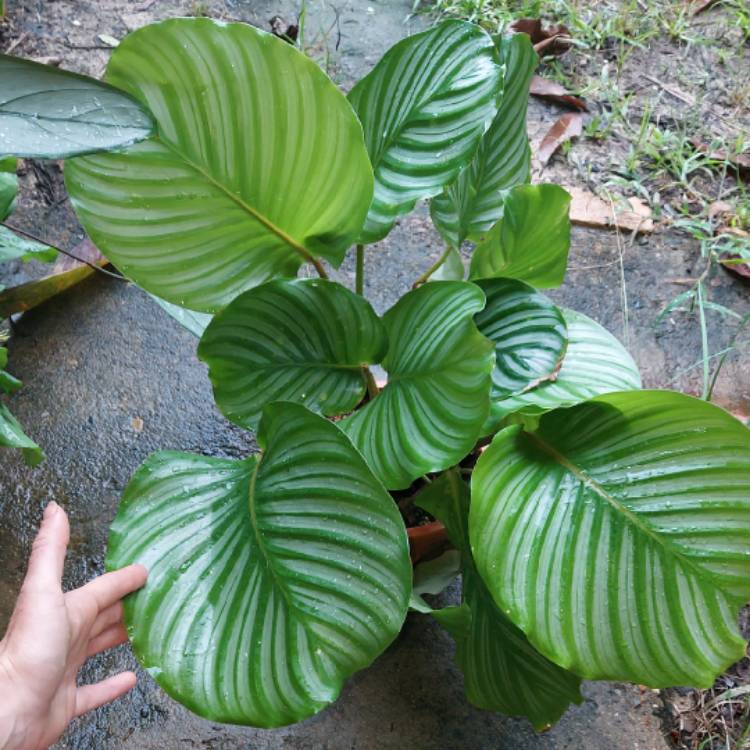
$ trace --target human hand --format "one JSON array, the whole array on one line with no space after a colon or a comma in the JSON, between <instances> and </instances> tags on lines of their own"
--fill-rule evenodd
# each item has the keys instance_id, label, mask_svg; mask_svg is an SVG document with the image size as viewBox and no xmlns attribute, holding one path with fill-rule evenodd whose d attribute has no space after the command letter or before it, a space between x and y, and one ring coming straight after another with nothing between
<instances>
[{"instance_id":1,"label":"human hand","mask_svg":"<svg viewBox=\"0 0 750 750\"><path fill-rule=\"evenodd\" d=\"M55 742L73 718L114 700L127 692L135 685L136 678L133 672L123 672L93 685L77 687L77 673L87 658L127 641L121 598L145 584L147 572L143 566L134 565L103 575L78 589L63 594L61 583L66 550L69 540L69 524L64 510L52 501L46 508L41 527L33 546L27 573L6 633L0 644L0 750L42 750Z\"/></svg>"}]
</instances>

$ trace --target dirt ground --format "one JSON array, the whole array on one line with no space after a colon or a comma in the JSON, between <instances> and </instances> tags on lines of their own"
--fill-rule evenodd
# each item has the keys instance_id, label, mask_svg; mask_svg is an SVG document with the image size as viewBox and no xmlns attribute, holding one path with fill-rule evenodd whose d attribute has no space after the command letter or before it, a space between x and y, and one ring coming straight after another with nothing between
<instances>
[{"instance_id":1,"label":"dirt ground","mask_svg":"<svg viewBox=\"0 0 750 750\"><path fill-rule=\"evenodd\" d=\"M38 470L28 470L15 455L0 455L0 625L7 621L40 511L51 498L61 502L71 515L74 537L65 580L75 586L101 570L107 529L128 476L150 451L166 447L234 457L254 449L251 437L226 422L214 408L204 367L194 359L195 340L131 285L97 276L24 317L10 345L10 370L26 383L9 405L50 458ZM424 617L410 617L405 632L376 665L353 679L337 705L297 727L269 732L223 727L195 718L164 695L144 673L130 697L75 723L58 748L132 748L450 748L662 750L683 739L673 718L697 699L694 693L677 691L663 695L634 686L593 684L585 686L586 700L548 733L536 735L527 723L474 710L465 700L449 637ZM575 226L567 281L552 297L595 318L624 341L641 368L645 385L701 393L702 343L696 314L672 312L656 327L659 311L708 267L694 234L676 228L673 213L682 200L683 188L663 188L657 204L652 200L656 183L645 178L613 186L625 196L645 190L658 222L654 234L636 236ZM267 30L274 14L293 22L299 5L291 0L160 1L154 2L9 0L9 19L0 29L0 50L100 76L111 51L99 35L121 38L130 30L156 19L198 13L251 22ZM651 53L634 51L621 86L659 102L652 115L660 123L698 117L705 127L745 127L747 114L733 103L748 58L722 67L702 48L688 50L660 40ZM345 89L363 75L392 43L429 23L428 16L410 16L411 0L309 0L306 48ZM379 312L386 310L443 251L423 206L368 252L366 292ZM14 223L69 249L82 235L65 198L59 165L26 162L22 171L22 191ZM536 179L597 189L608 185L628 159L628 142L613 134L611 138L583 137L553 159ZM716 384L715 401L736 411L750 412L750 358L742 349L731 352ZM750 312L749 284L712 263L704 279L712 301L742 317ZM730 346L737 321L710 310L705 321L712 354ZM563 109L532 99L528 129L535 142ZM92 662L84 677L92 680L115 668L133 667L133 656L126 647ZM13 262L0 270L0 281L10 285L35 269ZM589 121L609 109L591 88ZM337 274L340 281L353 285L354 259L349 257ZM664 91L664 82L701 103L692 107ZM565 75L581 82L572 54ZM592 56L588 65L600 72L607 56ZM694 189L712 191L716 182L708 177ZM722 74L710 78L700 72L709 68ZM662 83L643 81L645 73ZM717 24L715 15L699 20Z\"/></svg>"}]
</instances>

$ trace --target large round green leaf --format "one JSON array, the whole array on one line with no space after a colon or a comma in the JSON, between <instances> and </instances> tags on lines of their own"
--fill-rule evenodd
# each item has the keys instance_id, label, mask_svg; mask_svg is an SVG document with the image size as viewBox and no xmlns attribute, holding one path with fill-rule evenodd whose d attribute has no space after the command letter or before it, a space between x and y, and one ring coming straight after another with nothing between
<instances>
[{"instance_id":1,"label":"large round green leaf","mask_svg":"<svg viewBox=\"0 0 750 750\"><path fill-rule=\"evenodd\" d=\"M477 246L474 252L470 269L470 278L503 277L517 278L538 287L548 288L559 286L564 279L570 242L570 224L569 215L570 195L559 186L552 184L518 185L509 192L504 200L503 217Z\"/></svg>"},{"instance_id":2,"label":"large round green leaf","mask_svg":"<svg viewBox=\"0 0 750 750\"><path fill-rule=\"evenodd\" d=\"M744 654L746 645L737 628L738 608L750 598L750 429L717 407L682 394L664 391L634 391L609 394L572 408L546 414L533 434L512 426L499 433L477 463L472 482L470 537L476 565L496 602L548 658L586 678L634 681L656 687L675 685L710 686L717 675Z\"/></svg>"},{"instance_id":3,"label":"large round green leaf","mask_svg":"<svg viewBox=\"0 0 750 750\"><path fill-rule=\"evenodd\" d=\"M538 60L528 35L523 33L497 37L496 41L504 69L502 99L493 123L482 139L476 154L467 168L461 172L455 182L431 201L431 215L433 222L448 244L455 248L459 248L465 239L477 239L489 230L502 217L504 193L515 185L529 182L531 153L526 132L526 117L529 95L529 85Z\"/></svg>"},{"instance_id":4,"label":"large round green leaf","mask_svg":"<svg viewBox=\"0 0 750 750\"><path fill-rule=\"evenodd\" d=\"M471 553L468 534L469 488L454 469L442 475L417 497L418 504L444 523L451 540L461 551L462 565L462 613L450 608L430 612L453 636L457 643L456 658L464 674L467 697L476 706L506 714L527 716L537 729L545 728L559 719L571 702L580 703L580 679L545 658L531 645L525 636L496 605L475 568Z\"/></svg>"},{"instance_id":5,"label":"large round green leaf","mask_svg":"<svg viewBox=\"0 0 750 750\"><path fill-rule=\"evenodd\" d=\"M539 386L517 395L495 401L491 405L489 424L498 425L501 420L512 413L519 412L528 415L539 414L560 407L572 406L596 396L615 391L641 388L641 378L636 364L618 339L597 323L583 314L567 309L561 309L568 331L568 346L560 368L553 380L542 382Z\"/></svg>"},{"instance_id":6,"label":"large round green leaf","mask_svg":"<svg viewBox=\"0 0 750 750\"><path fill-rule=\"evenodd\" d=\"M496 361L492 376L491 398L495 401L522 392L554 377L565 353L567 345L567 328L563 314L548 298L525 283L512 279L486 279L475 282L484 291L487 301L484 309L474 317L479 330L495 344Z\"/></svg>"},{"instance_id":7,"label":"large round green leaf","mask_svg":"<svg viewBox=\"0 0 750 750\"><path fill-rule=\"evenodd\" d=\"M148 26L128 36L113 53L106 78L149 106L158 124L158 137L121 153L76 160L67 165L66 182L79 217L98 248L128 276L149 291L173 303L209 312L219 309L243 291L278 275L295 275L302 262L319 256L337 265L361 229L372 195L372 174L359 123L348 102L315 63L286 42L242 23L221 24L207 19L176 19Z\"/></svg>"},{"instance_id":8,"label":"large round green leaf","mask_svg":"<svg viewBox=\"0 0 750 750\"><path fill-rule=\"evenodd\" d=\"M424 285L404 296L384 317L390 348L382 363L388 374L388 383L382 392L362 408L342 422L342 426L378 476L390 490L404 488L424 473L442 470L460 461L473 448L489 409L490 376L494 360L493 345L477 329L472 316L484 306L484 294L475 284L459 281L440 281Z\"/></svg>"},{"instance_id":9,"label":"large round green leaf","mask_svg":"<svg viewBox=\"0 0 750 750\"><path fill-rule=\"evenodd\" d=\"M385 328L367 301L337 283L321 280L300 280L274 280L244 293L214 318L201 339L197 354L208 364L217 404L228 419L254 430L264 405L279 400L296 402L329 416L351 412L365 394L366 384L363 366L380 361L386 353L387 343Z\"/></svg>"},{"instance_id":10,"label":"large round green leaf","mask_svg":"<svg viewBox=\"0 0 750 750\"><path fill-rule=\"evenodd\" d=\"M411 211L417 200L437 195L469 163L483 134L496 113L501 71L492 38L476 25L459 21L446 21L426 31L404 39L389 50L370 73L352 89L348 97L363 125L367 147L375 174L375 193L360 241L370 243L386 237L398 216Z\"/></svg>"},{"instance_id":11,"label":"large round green leaf","mask_svg":"<svg viewBox=\"0 0 750 750\"><path fill-rule=\"evenodd\" d=\"M147 586L125 601L126 620L137 657L165 690L195 712L212 720L269 727L300 721L336 699L346 677L369 664L393 640L405 618L411 581L407 536L398 508L343 433L333 424L295 404L276 403L265 410L258 438L264 454L239 461L168 452L152 455L136 473L127 488L111 531L107 561L109 570L138 561L150 570Z\"/></svg>"},{"instance_id":12,"label":"large round green leaf","mask_svg":"<svg viewBox=\"0 0 750 750\"><path fill-rule=\"evenodd\" d=\"M0 156L9 155L24 157L59 159L126 146L149 136L153 130L153 121L148 112L134 99L110 85L85 76L11 56L0 55Z\"/></svg>"}]
</instances>

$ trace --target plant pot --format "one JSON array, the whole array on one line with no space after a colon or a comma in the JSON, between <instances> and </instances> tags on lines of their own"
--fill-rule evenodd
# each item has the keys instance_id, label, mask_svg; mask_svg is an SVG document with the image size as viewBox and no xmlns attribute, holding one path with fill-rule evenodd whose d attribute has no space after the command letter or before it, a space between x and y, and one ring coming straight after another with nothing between
<instances>
[{"instance_id":1,"label":"plant pot","mask_svg":"<svg viewBox=\"0 0 750 750\"><path fill-rule=\"evenodd\" d=\"M433 521L423 525L407 528L410 548L410 556L413 565L423 560L435 558L448 547L449 542L444 525L438 521Z\"/></svg>"}]
</instances>

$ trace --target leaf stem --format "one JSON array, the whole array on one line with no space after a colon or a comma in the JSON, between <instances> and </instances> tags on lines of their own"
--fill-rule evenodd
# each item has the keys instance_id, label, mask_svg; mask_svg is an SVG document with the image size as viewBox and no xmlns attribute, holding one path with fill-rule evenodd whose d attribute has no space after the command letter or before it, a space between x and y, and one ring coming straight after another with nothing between
<instances>
[{"instance_id":1,"label":"leaf stem","mask_svg":"<svg viewBox=\"0 0 750 750\"><path fill-rule=\"evenodd\" d=\"M428 281L428 280L443 264L446 260L448 256L453 249L449 244L436 262L412 284L412 290L416 289L422 284Z\"/></svg>"},{"instance_id":2,"label":"leaf stem","mask_svg":"<svg viewBox=\"0 0 750 750\"><path fill-rule=\"evenodd\" d=\"M368 395L370 400L374 399L379 393L379 389L372 373L367 365L362 365L362 371L365 379Z\"/></svg>"},{"instance_id":3,"label":"leaf stem","mask_svg":"<svg viewBox=\"0 0 750 750\"><path fill-rule=\"evenodd\" d=\"M313 265L317 272L320 278L328 279L329 277L322 264L318 259L311 255L309 255L308 260Z\"/></svg>"},{"instance_id":4,"label":"leaf stem","mask_svg":"<svg viewBox=\"0 0 750 750\"><path fill-rule=\"evenodd\" d=\"M363 296L364 290L364 244L356 244L356 266L355 289L356 293Z\"/></svg>"}]
</instances>

